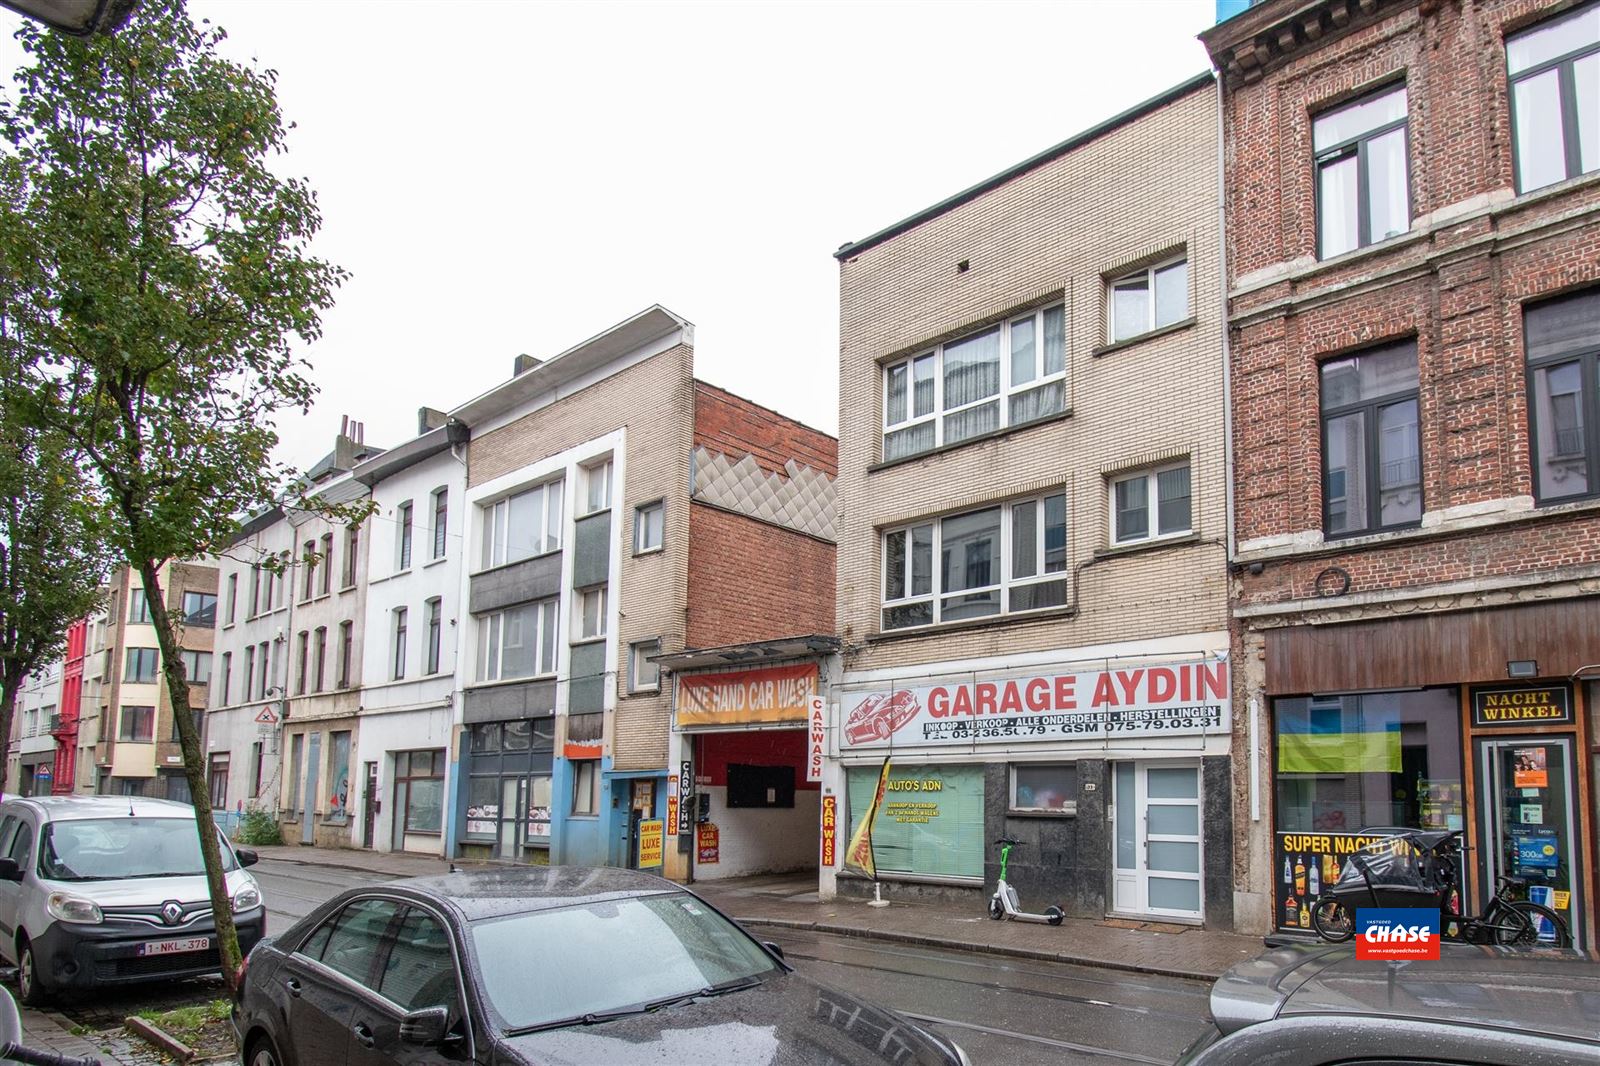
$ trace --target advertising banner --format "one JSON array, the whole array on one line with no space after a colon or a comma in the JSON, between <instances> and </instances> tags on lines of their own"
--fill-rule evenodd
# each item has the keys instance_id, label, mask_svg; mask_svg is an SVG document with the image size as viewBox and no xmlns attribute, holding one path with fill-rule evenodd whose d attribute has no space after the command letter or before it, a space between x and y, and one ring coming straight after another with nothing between
<instances>
[{"instance_id":1,"label":"advertising banner","mask_svg":"<svg viewBox=\"0 0 1600 1066\"><path fill-rule=\"evenodd\" d=\"M891 765L890 759L885 758L879 773L875 789L870 803L866 805L860 820L848 844L845 859L845 868L876 880L877 874L873 852L872 831L873 824L882 805L888 786Z\"/></svg>"},{"instance_id":2,"label":"advertising banner","mask_svg":"<svg viewBox=\"0 0 1600 1066\"><path fill-rule=\"evenodd\" d=\"M1440 958L1441 912L1436 909L1412 908L1356 908L1357 935L1355 956L1359 959L1436 960Z\"/></svg>"},{"instance_id":3,"label":"advertising banner","mask_svg":"<svg viewBox=\"0 0 1600 1066\"><path fill-rule=\"evenodd\" d=\"M808 702L807 771L806 781L811 782L821 782L823 766L825 751L825 714L823 697L814 694Z\"/></svg>"},{"instance_id":4,"label":"advertising banner","mask_svg":"<svg viewBox=\"0 0 1600 1066\"><path fill-rule=\"evenodd\" d=\"M659 819L640 820L639 827L637 865L641 869L648 869L662 866L664 850L664 822Z\"/></svg>"},{"instance_id":5,"label":"advertising banner","mask_svg":"<svg viewBox=\"0 0 1600 1066\"><path fill-rule=\"evenodd\" d=\"M1281 832L1276 834L1274 860L1276 899L1274 908L1275 922L1279 930L1311 932L1310 908L1315 899L1339 880L1352 854L1393 839L1397 848L1409 848L1408 844L1395 838L1392 833L1371 834L1311 832Z\"/></svg>"},{"instance_id":6,"label":"advertising banner","mask_svg":"<svg viewBox=\"0 0 1600 1066\"><path fill-rule=\"evenodd\" d=\"M719 831L717 825L708 822L697 824L697 862L701 864L717 864L720 860L720 846Z\"/></svg>"},{"instance_id":7,"label":"advertising banner","mask_svg":"<svg viewBox=\"0 0 1600 1066\"><path fill-rule=\"evenodd\" d=\"M677 775L669 776L666 823L672 833L679 833L679 800L678 783L679 779Z\"/></svg>"},{"instance_id":8,"label":"advertising banner","mask_svg":"<svg viewBox=\"0 0 1600 1066\"><path fill-rule=\"evenodd\" d=\"M818 692L818 669L814 662L723 673L680 675L677 682L676 723L678 728L707 727L792 722L800 725L808 722L811 697Z\"/></svg>"},{"instance_id":9,"label":"advertising banner","mask_svg":"<svg viewBox=\"0 0 1600 1066\"><path fill-rule=\"evenodd\" d=\"M691 832L692 820L693 780L691 776L691 762L686 759L681 761L678 778L681 800L678 811L676 830L681 836Z\"/></svg>"},{"instance_id":10,"label":"advertising banner","mask_svg":"<svg viewBox=\"0 0 1600 1066\"><path fill-rule=\"evenodd\" d=\"M841 702L840 749L911 748L1037 741L1213 734L1229 733L1231 708L1229 662L1220 654L1205 660L1118 669L1012 675L989 679L923 683L916 686L846 693Z\"/></svg>"}]
</instances>

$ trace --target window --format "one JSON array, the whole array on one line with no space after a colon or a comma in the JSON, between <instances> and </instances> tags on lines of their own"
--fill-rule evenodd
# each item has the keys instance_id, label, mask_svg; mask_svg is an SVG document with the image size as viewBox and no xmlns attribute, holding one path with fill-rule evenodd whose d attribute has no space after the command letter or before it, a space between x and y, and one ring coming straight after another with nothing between
<instances>
[{"instance_id":1,"label":"window","mask_svg":"<svg viewBox=\"0 0 1600 1066\"><path fill-rule=\"evenodd\" d=\"M122 707L119 721L118 740L124 742L148 743L153 741L155 707L151 706L132 705Z\"/></svg>"},{"instance_id":2,"label":"window","mask_svg":"<svg viewBox=\"0 0 1600 1066\"><path fill-rule=\"evenodd\" d=\"M413 907L406 910L395 933L376 990L404 1012L445 1006L451 1019L459 1018L456 971L447 931L439 921L422 910Z\"/></svg>"},{"instance_id":3,"label":"window","mask_svg":"<svg viewBox=\"0 0 1600 1066\"><path fill-rule=\"evenodd\" d=\"M226 616L226 623L230 625L235 623L238 593L238 573L233 573L228 576L227 587Z\"/></svg>"},{"instance_id":4,"label":"window","mask_svg":"<svg viewBox=\"0 0 1600 1066\"><path fill-rule=\"evenodd\" d=\"M1019 316L884 367L883 460L889 461L969 439L1010 426L1016 426L1065 410L1065 310L1058 305Z\"/></svg>"},{"instance_id":5,"label":"window","mask_svg":"<svg viewBox=\"0 0 1600 1066\"><path fill-rule=\"evenodd\" d=\"M251 798L257 798L261 795L264 764L265 745L262 741L252 742L251 751L250 778L250 792Z\"/></svg>"},{"instance_id":6,"label":"window","mask_svg":"<svg viewBox=\"0 0 1600 1066\"><path fill-rule=\"evenodd\" d=\"M1066 605L1066 495L1057 495L1021 501L887 531L883 538L884 595L882 625L888 630Z\"/></svg>"},{"instance_id":7,"label":"window","mask_svg":"<svg viewBox=\"0 0 1600 1066\"><path fill-rule=\"evenodd\" d=\"M302 695L306 693L309 685L309 673L308 669L310 637L309 631L301 631L297 638L297 678L295 686L295 695Z\"/></svg>"},{"instance_id":8,"label":"window","mask_svg":"<svg viewBox=\"0 0 1600 1066\"><path fill-rule=\"evenodd\" d=\"M1600 4L1595 4L1509 37L1506 44L1514 137L1517 189L1522 193L1600 168Z\"/></svg>"},{"instance_id":9,"label":"window","mask_svg":"<svg viewBox=\"0 0 1600 1066\"><path fill-rule=\"evenodd\" d=\"M578 760L571 763L573 774L573 792L571 814L579 816L592 816L598 813L598 781L599 777L596 760Z\"/></svg>"},{"instance_id":10,"label":"window","mask_svg":"<svg viewBox=\"0 0 1600 1066\"><path fill-rule=\"evenodd\" d=\"M328 632L327 627L323 626L316 629L313 636L313 678L311 691L319 693L325 690L325 672L327 653L327 640Z\"/></svg>"},{"instance_id":11,"label":"window","mask_svg":"<svg viewBox=\"0 0 1600 1066\"><path fill-rule=\"evenodd\" d=\"M406 663L407 609L402 607L393 610L392 659L392 679L399 680L405 678Z\"/></svg>"},{"instance_id":12,"label":"window","mask_svg":"<svg viewBox=\"0 0 1600 1066\"><path fill-rule=\"evenodd\" d=\"M395 753L395 777L396 799L403 816L403 831L407 833L423 833L436 834L442 832L443 784L445 759L443 750L401 752Z\"/></svg>"},{"instance_id":13,"label":"window","mask_svg":"<svg viewBox=\"0 0 1600 1066\"><path fill-rule=\"evenodd\" d=\"M184 650L182 654L182 660L185 670L186 679L191 684L209 684L211 676L212 652L197 650Z\"/></svg>"},{"instance_id":14,"label":"window","mask_svg":"<svg viewBox=\"0 0 1600 1066\"><path fill-rule=\"evenodd\" d=\"M413 505L411 501L407 501L399 506L397 517L397 570L403 571L410 568L412 559Z\"/></svg>"},{"instance_id":15,"label":"window","mask_svg":"<svg viewBox=\"0 0 1600 1066\"><path fill-rule=\"evenodd\" d=\"M448 489L441 488L432 493L433 509L432 538L432 559L443 559L446 553L448 518Z\"/></svg>"},{"instance_id":16,"label":"window","mask_svg":"<svg viewBox=\"0 0 1600 1066\"><path fill-rule=\"evenodd\" d=\"M651 640L630 645L629 692L657 692L660 686L660 670L659 665L649 660L660 652L660 640Z\"/></svg>"},{"instance_id":17,"label":"window","mask_svg":"<svg viewBox=\"0 0 1600 1066\"><path fill-rule=\"evenodd\" d=\"M296 733L291 736L287 785L288 789L287 800L287 811L298 812L301 806L300 800L301 792L303 754L305 741L305 733Z\"/></svg>"},{"instance_id":18,"label":"window","mask_svg":"<svg viewBox=\"0 0 1600 1066\"><path fill-rule=\"evenodd\" d=\"M635 510L634 532L634 554L641 554L661 549L663 545L664 529L664 501L658 500L652 503L642 505Z\"/></svg>"},{"instance_id":19,"label":"window","mask_svg":"<svg viewBox=\"0 0 1600 1066\"><path fill-rule=\"evenodd\" d=\"M341 583L343 588L352 588L356 583L359 545L360 541L360 528L355 525L348 525L345 531L344 558Z\"/></svg>"},{"instance_id":20,"label":"window","mask_svg":"<svg viewBox=\"0 0 1600 1066\"><path fill-rule=\"evenodd\" d=\"M1525 344L1530 382L1531 451L1536 497L1541 503L1596 495L1600 485L1600 377L1600 290L1590 290L1529 306L1524 313Z\"/></svg>"},{"instance_id":21,"label":"window","mask_svg":"<svg viewBox=\"0 0 1600 1066\"><path fill-rule=\"evenodd\" d=\"M1321 368L1323 452L1324 529L1329 536L1347 535L1415 524L1422 516L1417 356L1414 343L1407 342L1324 363Z\"/></svg>"},{"instance_id":22,"label":"window","mask_svg":"<svg viewBox=\"0 0 1600 1066\"><path fill-rule=\"evenodd\" d=\"M1109 287L1110 342L1116 343L1182 321L1189 317L1187 263L1185 257L1162 262L1112 280Z\"/></svg>"},{"instance_id":23,"label":"window","mask_svg":"<svg viewBox=\"0 0 1600 1066\"><path fill-rule=\"evenodd\" d=\"M196 737L199 738L203 736L204 711L200 709L191 709L191 719ZM174 714L171 725L170 740L174 743L181 743L181 734L179 726L179 718Z\"/></svg>"},{"instance_id":24,"label":"window","mask_svg":"<svg viewBox=\"0 0 1600 1066\"><path fill-rule=\"evenodd\" d=\"M871 830L879 869L930 876L982 878L987 853L985 829L985 768L981 765L921 765L890 768L889 795L935 800L906 821L880 817ZM846 770L845 802L849 810L840 831L853 832L859 825L877 790L879 767L854 766Z\"/></svg>"},{"instance_id":25,"label":"window","mask_svg":"<svg viewBox=\"0 0 1600 1066\"><path fill-rule=\"evenodd\" d=\"M337 686L341 689L347 688L352 682L351 671L353 652L353 621L347 620L340 623L339 628L339 660Z\"/></svg>"},{"instance_id":26,"label":"window","mask_svg":"<svg viewBox=\"0 0 1600 1066\"><path fill-rule=\"evenodd\" d=\"M310 600L313 596L315 584L315 574L318 565L317 550L317 542L313 540L308 540L303 543L302 556L302 561L304 569L302 595L302 601Z\"/></svg>"},{"instance_id":27,"label":"window","mask_svg":"<svg viewBox=\"0 0 1600 1066\"><path fill-rule=\"evenodd\" d=\"M331 590L331 582L333 567L333 534L329 532L322 535L320 541L321 557L319 561L320 577L318 591L320 595L327 595Z\"/></svg>"},{"instance_id":28,"label":"window","mask_svg":"<svg viewBox=\"0 0 1600 1066\"><path fill-rule=\"evenodd\" d=\"M226 754L213 754L210 759L209 774L209 792L210 802L214 810L226 811L230 757Z\"/></svg>"},{"instance_id":29,"label":"window","mask_svg":"<svg viewBox=\"0 0 1600 1066\"><path fill-rule=\"evenodd\" d=\"M424 673L431 675L439 672L440 662L442 618L442 603L440 598L435 597L426 601L426 644Z\"/></svg>"},{"instance_id":30,"label":"window","mask_svg":"<svg viewBox=\"0 0 1600 1066\"><path fill-rule=\"evenodd\" d=\"M158 650L153 648L127 648L126 653L126 665L124 681L134 683L155 683L158 669Z\"/></svg>"},{"instance_id":31,"label":"window","mask_svg":"<svg viewBox=\"0 0 1600 1066\"><path fill-rule=\"evenodd\" d=\"M222 667L220 691L218 697L214 702L217 707L226 706L230 703L231 686L232 652L223 652L222 657Z\"/></svg>"},{"instance_id":32,"label":"window","mask_svg":"<svg viewBox=\"0 0 1600 1066\"><path fill-rule=\"evenodd\" d=\"M563 482L555 481L529 489L484 507L485 530L482 565L486 569L558 550L561 545Z\"/></svg>"},{"instance_id":33,"label":"window","mask_svg":"<svg viewBox=\"0 0 1600 1066\"><path fill-rule=\"evenodd\" d=\"M263 568L259 562L251 566L251 583L249 615L253 617L261 613L262 609L261 603L263 580ZM270 575L266 580L270 582Z\"/></svg>"},{"instance_id":34,"label":"window","mask_svg":"<svg viewBox=\"0 0 1600 1066\"><path fill-rule=\"evenodd\" d=\"M183 595L183 621L186 626L201 628L215 628L217 598L215 594L187 590Z\"/></svg>"},{"instance_id":35,"label":"window","mask_svg":"<svg viewBox=\"0 0 1600 1066\"><path fill-rule=\"evenodd\" d=\"M1407 89L1401 84L1315 117L1312 125L1316 175L1318 256L1324 259L1404 233L1411 227L1407 151Z\"/></svg>"},{"instance_id":36,"label":"window","mask_svg":"<svg viewBox=\"0 0 1600 1066\"><path fill-rule=\"evenodd\" d=\"M261 642L258 647L258 657L260 664L260 670L258 698L264 699L267 695L269 687L273 687L271 676L271 645L267 642Z\"/></svg>"},{"instance_id":37,"label":"window","mask_svg":"<svg viewBox=\"0 0 1600 1066\"><path fill-rule=\"evenodd\" d=\"M583 515L592 514L610 508L610 503L612 472L612 462L607 459L583 467L584 503Z\"/></svg>"},{"instance_id":38,"label":"window","mask_svg":"<svg viewBox=\"0 0 1600 1066\"><path fill-rule=\"evenodd\" d=\"M1189 465L1186 461L1177 465L1145 470L1112 479L1110 486L1110 502L1112 518L1112 545L1132 544L1191 533L1191 481Z\"/></svg>"},{"instance_id":39,"label":"window","mask_svg":"<svg viewBox=\"0 0 1600 1066\"><path fill-rule=\"evenodd\" d=\"M556 667L557 617L557 599L548 599L484 616L480 624L479 675L482 681L504 680L554 674Z\"/></svg>"},{"instance_id":40,"label":"window","mask_svg":"<svg viewBox=\"0 0 1600 1066\"><path fill-rule=\"evenodd\" d=\"M301 951L363 987L370 987L372 983L371 973L385 934L401 905L390 901L367 899L356 901L346 906L330 924L312 934Z\"/></svg>"},{"instance_id":41,"label":"window","mask_svg":"<svg viewBox=\"0 0 1600 1066\"><path fill-rule=\"evenodd\" d=\"M1075 813L1078 788L1077 768L1075 763L1052 765L1016 764L1012 766L1010 807L1011 811L1030 812Z\"/></svg>"},{"instance_id":42,"label":"window","mask_svg":"<svg viewBox=\"0 0 1600 1066\"><path fill-rule=\"evenodd\" d=\"M577 595L577 632L573 640L577 641L603 638L607 633L607 589L605 585L592 588L579 591Z\"/></svg>"},{"instance_id":43,"label":"window","mask_svg":"<svg viewBox=\"0 0 1600 1066\"><path fill-rule=\"evenodd\" d=\"M244 650L244 684L241 696L241 702L248 702L252 696L255 673L255 646L247 646Z\"/></svg>"},{"instance_id":44,"label":"window","mask_svg":"<svg viewBox=\"0 0 1600 1066\"><path fill-rule=\"evenodd\" d=\"M129 607L129 623L134 624L148 624L151 620L149 605L144 588L134 588L130 590Z\"/></svg>"}]
</instances>

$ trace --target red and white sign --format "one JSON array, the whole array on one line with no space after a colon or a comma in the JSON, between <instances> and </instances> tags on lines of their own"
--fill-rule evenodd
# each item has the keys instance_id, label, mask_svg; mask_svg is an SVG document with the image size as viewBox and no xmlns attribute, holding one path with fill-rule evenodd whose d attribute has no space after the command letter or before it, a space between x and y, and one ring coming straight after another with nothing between
<instances>
[{"instance_id":1,"label":"red and white sign","mask_svg":"<svg viewBox=\"0 0 1600 1066\"><path fill-rule=\"evenodd\" d=\"M257 714L255 720L258 723L270 725L277 723L279 719L276 713L269 707L264 706Z\"/></svg>"},{"instance_id":2,"label":"red and white sign","mask_svg":"<svg viewBox=\"0 0 1600 1066\"><path fill-rule=\"evenodd\" d=\"M1218 655L1203 660L1062 673L1045 673L974 680L937 681L912 687L852 692L842 698L841 748L908 748L936 746L1229 733L1231 712L1230 673L1227 657Z\"/></svg>"},{"instance_id":3,"label":"red and white sign","mask_svg":"<svg viewBox=\"0 0 1600 1066\"><path fill-rule=\"evenodd\" d=\"M825 750L825 722L824 699L819 695L813 695L809 701L809 715L807 745L807 768L806 781L811 782L821 782Z\"/></svg>"}]
</instances>

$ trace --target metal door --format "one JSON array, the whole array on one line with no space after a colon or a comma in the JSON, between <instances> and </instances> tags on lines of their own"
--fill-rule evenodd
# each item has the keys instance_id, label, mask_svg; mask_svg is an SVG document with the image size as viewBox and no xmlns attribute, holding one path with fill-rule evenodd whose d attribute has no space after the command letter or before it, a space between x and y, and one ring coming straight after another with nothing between
<instances>
[{"instance_id":1,"label":"metal door","mask_svg":"<svg viewBox=\"0 0 1600 1066\"><path fill-rule=\"evenodd\" d=\"M317 790L319 781L321 732L312 732L307 735L307 755L304 786L302 793L301 819L302 823L301 841L304 845L314 843L314 823L317 806Z\"/></svg>"},{"instance_id":2,"label":"metal door","mask_svg":"<svg viewBox=\"0 0 1600 1066\"><path fill-rule=\"evenodd\" d=\"M1114 765L1113 820L1113 911L1197 919L1202 916L1202 851L1200 805L1200 767L1194 763L1154 762L1122 762Z\"/></svg>"},{"instance_id":3,"label":"metal door","mask_svg":"<svg viewBox=\"0 0 1600 1066\"><path fill-rule=\"evenodd\" d=\"M1551 908L1564 919L1577 946L1583 946L1583 894L1575 813L1576 794L1572 737L1541 735L1476 740L1481 846L1478 851L1480 911L1495 890L1497 877L1504 875L1527 880L1529 890L1517 893Z\"/></svg>"},{"instance_id":4,"label":"metal door","mask_svg":"<svg viewBox=\"0 0 1600 1066\"><path fill-rule=\"evenodd\" d=\"M363 796L363 847L367 849L373 848L375 839L375 823L379 809L378 794L378 764L374 761L367 761L365 765Z\"/></svg>"}]
</instances>

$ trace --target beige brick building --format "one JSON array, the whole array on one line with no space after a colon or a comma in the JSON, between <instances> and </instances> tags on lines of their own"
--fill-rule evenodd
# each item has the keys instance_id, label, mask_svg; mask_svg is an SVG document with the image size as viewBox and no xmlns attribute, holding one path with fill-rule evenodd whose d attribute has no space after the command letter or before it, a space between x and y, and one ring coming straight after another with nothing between
<instances>
[{"instance_id":1,"label":"beige brick building","mask_svg":"<svg viewBox=\"0 0 1600 1066\"><path fill-rule=\"evenodd\" d=\"M840 398L838 628L845 649L829 789L844 793L855 824L885 754L893 759L889 806L876 823L880 874L903 881L902 892L980 893L997 875L996 837L1019 837L1010 878L1030 903L1059 903L1068 914L1143 913L1231 928L1232 920L1225 463L1216 93L1211 77L1202 75L840 252Z\"/></svg>"}]
</instances>

